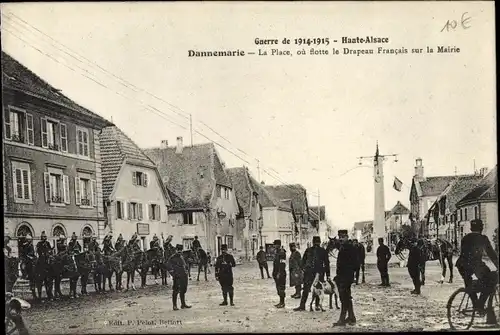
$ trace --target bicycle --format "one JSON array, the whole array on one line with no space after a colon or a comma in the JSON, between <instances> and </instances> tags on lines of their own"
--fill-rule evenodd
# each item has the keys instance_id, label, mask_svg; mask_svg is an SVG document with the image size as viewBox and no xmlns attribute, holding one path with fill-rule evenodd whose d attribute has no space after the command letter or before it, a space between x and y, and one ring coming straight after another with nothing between
<instances>
[{"instance_id":1,"label":"bicycle","mask_svg":"<svg viewBox=\"0 0 500 335\"><path fill-rule=\"evenodd\" d=\"M476 315L481 316L478 309L473 305L471 296L480 292L478 285L478 280L473 280L471 287L466 288L464 287L457 289L450 297L447 304L447 317L451 330L469 330L473 324ZM494 276L496 280L495 288L489 296L486 302L486 312L491 311L495 317L494 322L498 326L500 306L500 290L498 282L498 271L496 271L491 273L492 277ZM458 309L453 308L453 302L459 301ZM454 319L453 311L456 311L457 320ZM461 295L462 295L462 298L455 299Z\"/></svg>"}]
</instances>

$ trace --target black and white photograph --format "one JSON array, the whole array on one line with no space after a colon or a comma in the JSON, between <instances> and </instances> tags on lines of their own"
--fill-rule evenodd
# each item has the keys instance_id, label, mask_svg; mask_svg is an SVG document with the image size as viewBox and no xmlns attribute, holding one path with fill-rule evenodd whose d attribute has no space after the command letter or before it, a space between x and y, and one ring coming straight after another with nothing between
<instances>
[{"instance_id":1,"label":"black and white photograph","mask_svg":"<svg viewBox=\"0 0 500 335\"><path fill-rule=\"evenodd\" d=\"M169 2L1 2L2 131L5 330L8 335L49 334L272 333L500 331L500 295L498 269L498 207L495 4L487 1L351 1L255 2L251 1Z\"/></svg>"}]
</instances>

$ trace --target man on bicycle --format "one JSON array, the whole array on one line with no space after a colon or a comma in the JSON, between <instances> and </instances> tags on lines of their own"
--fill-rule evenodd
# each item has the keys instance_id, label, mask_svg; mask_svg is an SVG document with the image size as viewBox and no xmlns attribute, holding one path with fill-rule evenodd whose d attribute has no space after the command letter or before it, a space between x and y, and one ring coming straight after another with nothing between
<instances>
[{"instance_id":1,"label":"man on bicycle","mask_svg":"<svg viewBox=\"0 0 500 335\"><path fill-rule=\"evenodd\" d=\"M471 232L464 236L461 242L461 250L460 255L456 263L456 266L464 281L466 288L471 287L473 273L478 279L478 283L481 294L478 300L474 293L471 298L476 308L481 314L485 314L485 304L487 299L494 289L497 282L497 278L492 278L492 273L488 266L482 261L483 252L485 252L498 270L498 255L494 250L487 236L482 235L483 223L479 218L471 221L470 226Z\"/></svg>"}]
</instances>

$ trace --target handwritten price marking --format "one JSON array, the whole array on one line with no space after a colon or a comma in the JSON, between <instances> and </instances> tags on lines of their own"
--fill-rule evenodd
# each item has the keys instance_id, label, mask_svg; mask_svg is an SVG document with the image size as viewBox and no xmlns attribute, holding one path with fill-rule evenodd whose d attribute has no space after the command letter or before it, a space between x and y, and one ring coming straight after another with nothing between
<instances>
[{"instance_id":1,"label":"handwritten price marking","mask_svg":"<svg viewBox=\"0 0 500 335\"><path fill-rule=\"evenodd\" d=\"M457 29L458 26L459 28L459 23L463 29L468 29L471 27L468 23L471 19L471 17L467 15L468 13L469 12L465 12L462 14L461 21L457 23L457 20L447 20L446 24L444 26L441 31L442 33L444 30L448 31L452 30L453 31Z\"/></svg>"}]
</instances>

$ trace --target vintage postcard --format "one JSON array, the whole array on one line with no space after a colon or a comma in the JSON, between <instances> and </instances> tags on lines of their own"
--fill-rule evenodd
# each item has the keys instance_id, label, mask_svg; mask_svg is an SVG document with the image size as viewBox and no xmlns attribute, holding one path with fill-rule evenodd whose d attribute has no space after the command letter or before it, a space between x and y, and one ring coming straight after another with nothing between
<instances>
[{"instance_id":1,"label":"vintage postcard","mask_svg":"<svg viewBox=\"0 0 500 335\"><path fill-rule=\"evenodd\" d=\"M2 80L2 139L6 331L10 334L209 333L234 332L390 332L499 329L497 131L494 3L477 1L365 2L50 2L1 4Z\"/></svg>"}]
</instances>

